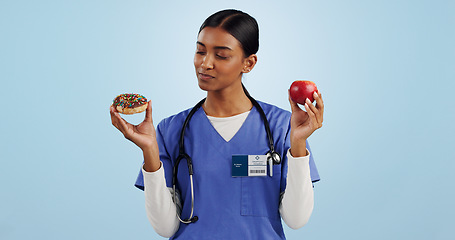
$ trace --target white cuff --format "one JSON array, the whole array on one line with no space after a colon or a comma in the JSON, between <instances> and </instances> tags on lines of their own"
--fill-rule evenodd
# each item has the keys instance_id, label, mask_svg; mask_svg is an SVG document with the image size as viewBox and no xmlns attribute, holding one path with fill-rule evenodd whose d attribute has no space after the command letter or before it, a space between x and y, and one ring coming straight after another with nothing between
<instances>
[{"instance_id":1,"label":"white cuff","mask_svg":"<svg viewBox=\"0 0 455 240\"><path fill-rule=\"evenodd\" d=\"M292 162L297 161L299 161L309 164L309 162L310 154L311 154L309 150L307 148L306 150L308 154L308 155L301 157L293 157L290 152L290 147L287 152L287 158L290 160L292 159ZM290 164L291 161L289 161Z\"/></svg>"},{"instance_id":2,"label":"white cuff","mask_svg":"<svg viewBox=\"0 0 455 240\"><path fill-rule=\"evenodd\" d=\"M144 165L143 163L141 170L142 168L142 172L144 176L146 175L151 176L156 175L154 176L162 174L159 172L164 172L162 165L163 165L161 161L160 160L160 165L159 169L153 172L149 172L144 169Z\"/></svg>"}]
</instances>

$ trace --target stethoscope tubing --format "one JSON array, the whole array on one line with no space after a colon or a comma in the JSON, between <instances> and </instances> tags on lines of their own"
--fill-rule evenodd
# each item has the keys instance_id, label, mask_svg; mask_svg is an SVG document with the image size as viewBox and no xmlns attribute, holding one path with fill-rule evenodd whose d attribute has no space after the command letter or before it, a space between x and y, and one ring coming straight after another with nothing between
<instances>
[{"instance_id":1,"label":"stethoscope tubing","mask_svg":"<svg viewBox=\"0 0 455 240\"><path fill-rule=\"evenodd\" d=\"M191 193L191 210L190 217L182 220L180 215L178 212L177 215L178 219L183 223L187 224L196 222L198 219L197 215L193 217L194 211L194 201L193 166L191 157L185 152L184 145L184 137L185 131L188 125L190 120L197 110L202 106L206 99L204 98L194 106L186 118L183 125L180 133L179 144L179 154L174 165L172 182L173 186L173 193L172 198L175 204L176 202L176 192L177 178L178 168L180 161L184 158L186 159L188 167L190 181ZM268 120L263 110L255 99L249 95L245 88L244 90L246 94L263 119L266 132L269 143L269 151L267 154L269 162L273 162L273 164L281 164L281 157L279 153L275 152L273 139ZM270 166L270 171L272 171L272 166Z\"/></svg>"}]
</instances>

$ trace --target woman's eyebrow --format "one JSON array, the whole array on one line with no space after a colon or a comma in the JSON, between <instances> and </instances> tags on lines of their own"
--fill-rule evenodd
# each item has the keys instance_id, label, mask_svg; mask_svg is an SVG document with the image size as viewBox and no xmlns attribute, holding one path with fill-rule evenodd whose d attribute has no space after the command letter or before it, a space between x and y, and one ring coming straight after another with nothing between
<instances>
[{"instance_id":1,"label":"woman's eyebrow","mask_svg":"<svg viewBox=\"0 0 455 240\"><path fill-rule=\"evenodd\" d=\"M214 49L229 50L233 51L232 50L232 49L226 46L215 46ZM198 41L197 40L197 44L202 46L205 47L206 47L205 44L202 43Z\"/></svg>"}]
</instances>

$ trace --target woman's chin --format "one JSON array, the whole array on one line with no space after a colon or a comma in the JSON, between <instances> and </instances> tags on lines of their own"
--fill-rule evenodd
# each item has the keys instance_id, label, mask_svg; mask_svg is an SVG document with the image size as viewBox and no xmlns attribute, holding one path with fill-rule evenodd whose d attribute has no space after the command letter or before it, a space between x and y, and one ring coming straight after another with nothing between
<instances>
[{"instance_id":1,"label":"woman's chin","mask_svg":"<svg viewBox=\"0 0 455 240\"><path fill-rule=\"evenodd\" d=\"M210 84L209 84L205 81L199 79L198 81L198 85L201 90L207 91L214 90L210 88Z\"/></svg>"}]
</instances>

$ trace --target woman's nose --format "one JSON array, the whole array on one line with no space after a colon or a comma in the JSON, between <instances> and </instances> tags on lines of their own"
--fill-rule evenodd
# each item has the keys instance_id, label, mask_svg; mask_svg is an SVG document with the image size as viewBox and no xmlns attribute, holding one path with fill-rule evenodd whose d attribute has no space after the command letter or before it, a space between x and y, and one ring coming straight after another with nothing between
<instances>
[{"instance_id":1,"label":"woman's nose","mask_svg":"<svg viewBox=\"0 0 455 240\"><path fill-rule=\"evenodd\" d=\"M205 56L204 56L201 66L203 68L208 69L212 69L213 67L213 58L208 54Z\"/></svg>"}]
</instances>

